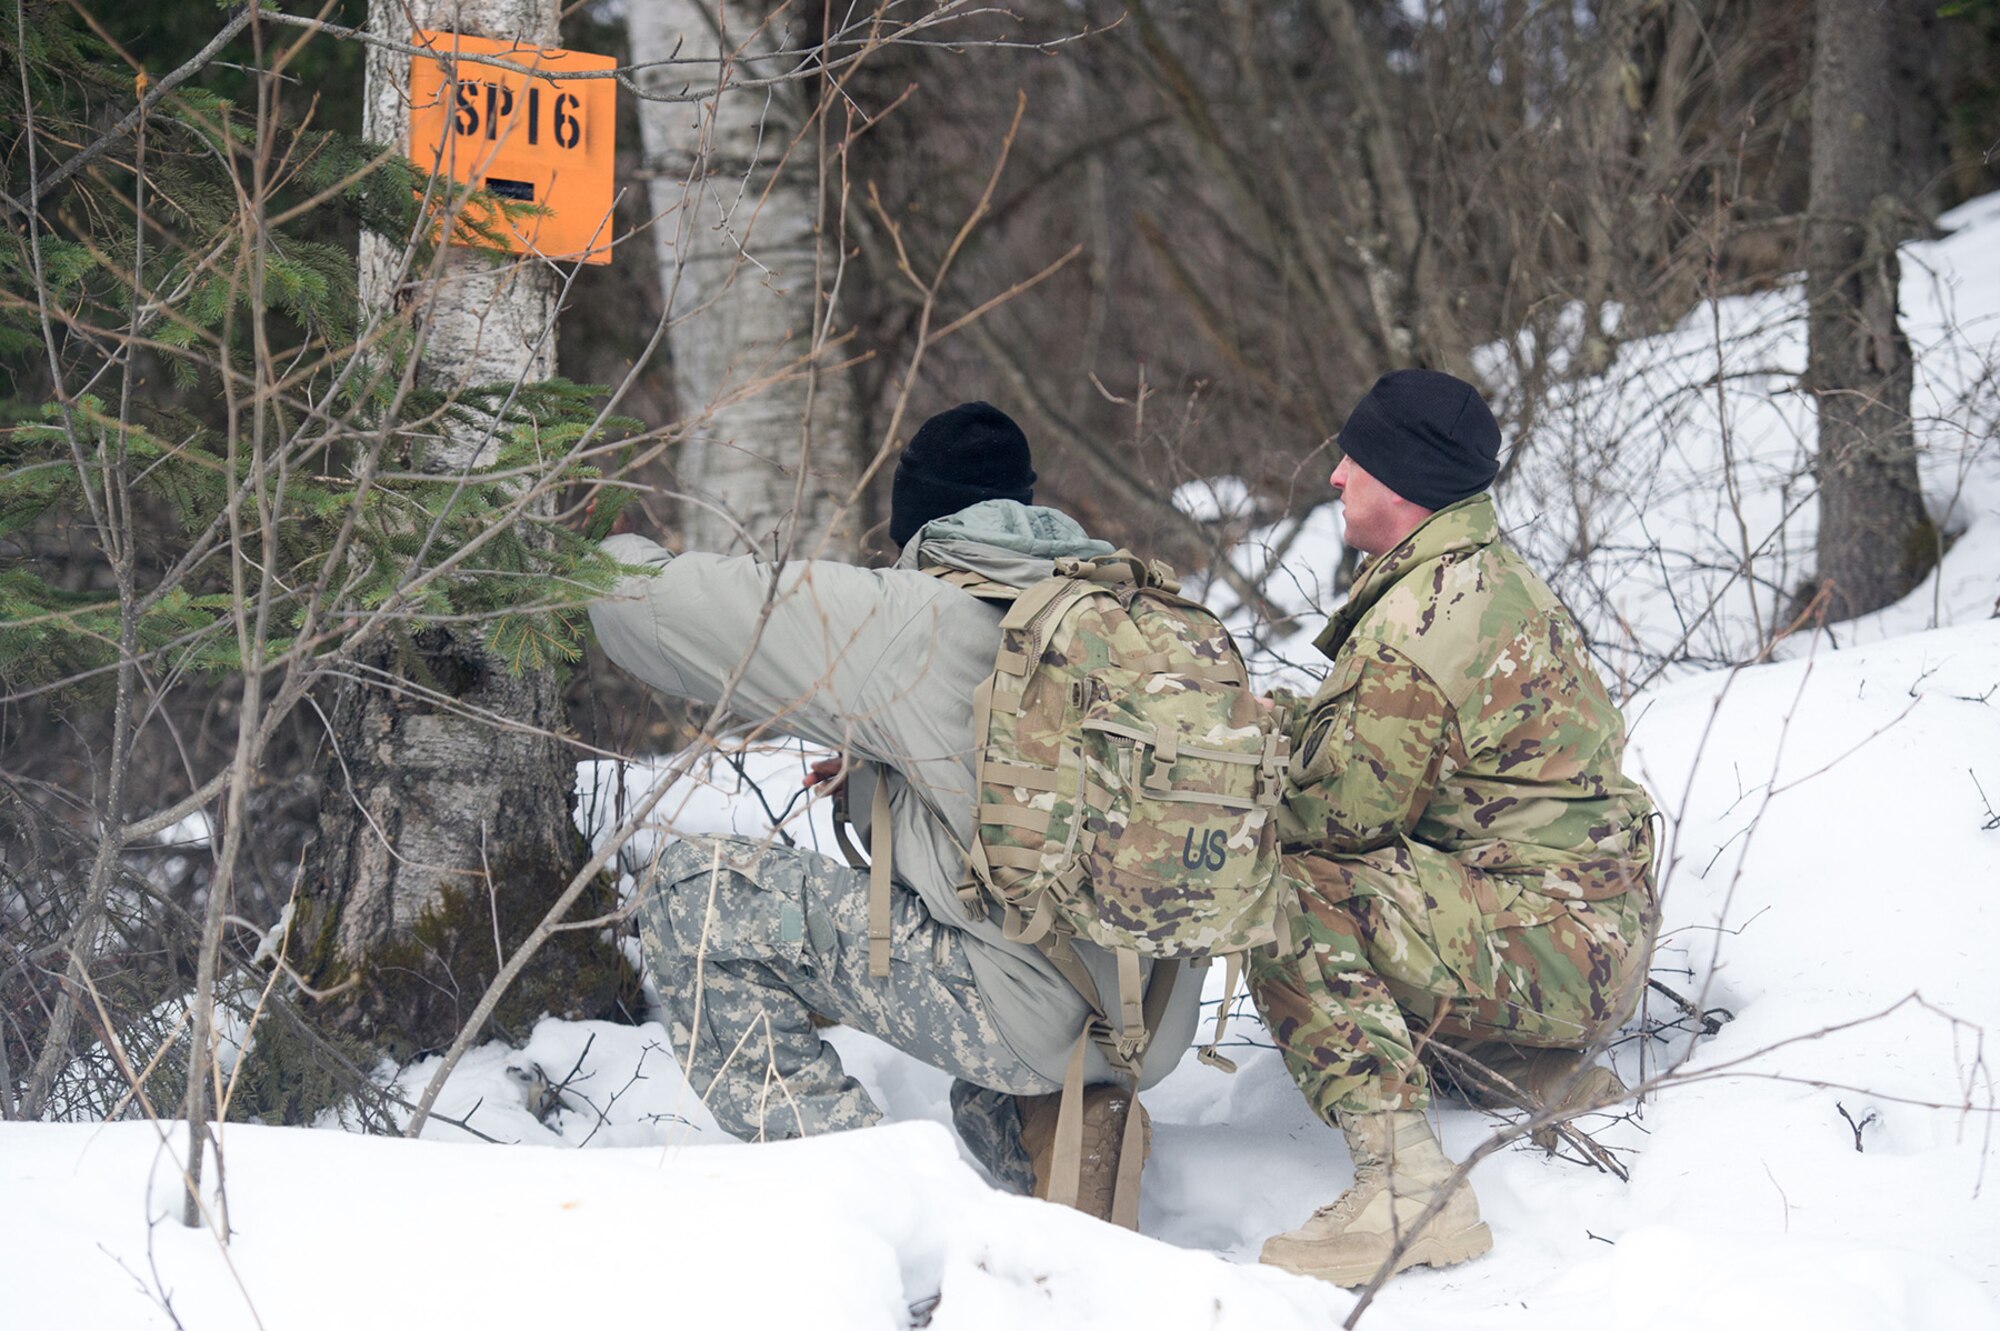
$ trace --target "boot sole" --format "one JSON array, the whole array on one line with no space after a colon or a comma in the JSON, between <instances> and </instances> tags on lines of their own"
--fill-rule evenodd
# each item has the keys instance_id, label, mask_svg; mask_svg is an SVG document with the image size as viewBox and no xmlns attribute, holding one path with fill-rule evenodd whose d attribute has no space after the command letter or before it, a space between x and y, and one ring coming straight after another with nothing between
<instances>
[{"instance_id":1,"label":"boot sole","mask_svg":"<svg viewBox=\"0 0 2000 1331\"><path fill-rule=\"evenodd\" d=\"M1492 1247L1492 1232L1484 1221L1452 1234L1424 1236L1411 1244L1398 1260L1391 1275L1419 1265L1444 1267L1458 1264L1487 1253ZM1368 1283L1380 1269L1380 1261L1355 1263L1344 1266L1325 1266L1277 1261L1269 1263L1294 1273L1321 1279L1343 1287L1357 1287Z\"/></svg>"}]
</instances>

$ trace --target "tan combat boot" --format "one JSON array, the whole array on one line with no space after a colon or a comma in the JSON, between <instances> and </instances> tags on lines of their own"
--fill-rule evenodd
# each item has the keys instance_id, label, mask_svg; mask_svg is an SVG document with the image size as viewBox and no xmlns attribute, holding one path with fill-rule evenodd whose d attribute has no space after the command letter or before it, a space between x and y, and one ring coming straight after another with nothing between
<instances>
[{"instance_id":1,"label":"tan combat boot","mask_svg":"<svg viewBox=\"0 0 2000 1331\"><path fill-rule=\"evenodd\" d=\"M1439 1060L1433 1065L1439 1083L1475 1106L1494 1109L1521 1108L1533 1113L1551 1109L1560 1123L1580 1112L1609 1107L1629 1098L1629 1090L1613 1070L1591 1063L1588 1050L1518 1046L1491 1041L1460 1049L1477 1067L1468 1069L1455 1060ZM1554 1122L1534 1130L1532 1140L1543 1149L1553 1151L1558 1143ZM1506 1082L1506 1087L1485 1076L1487 1072Z\"/></svg>"},{"instance_id":2,"label":"tan combat boot","mask_svg":"<svg viewBox=\"0 0 2000 1331\"><path fill-rule=\"evenodd\" d=\"M1417 1222L1454 1172L1421 1111L1400 1111L1338 1116L1356 1165L1355 1181L1336 1202L1319 1210L1300 1228L1265 1242L1261 1262L1344 1286L1364 1285L1380 1270L1400 1241L1409 1239L1395 1259L1394 1272L1416 1265L1449 1266L1489 1251L1493 1241L1468 1184L1460 1183L1436 1215L1418 1229Z\"/></svg>"},{"instance_id":3,"label":"tan combat boot","mask_svg":"<svg viewBox=\"0 0 2000 1331\"><path fill-rule=\"evenodd\" d=\"M1558 1115L1558 1121L1567 1121L1574 1113L1609 1107L1629 1098L1630 1091L1612 1069L1591 1063L1588 1051L1561 1049L1522 1049L1518 1051L1525 1068L1515 1080L1534 1102L1530 1109L1550 1109ZM1553 1122L1535 1129L1530 1138L1546 1151L1555 1151L1558 1140Z\"/></svg>"},{"instance_id":4,"label":"tan combat boot","mask_svg":"<svg viewBox=\"0 0 2000 1331\"><path fill-rule=\"evenodd\" d=\"M1111 1220L1127 1114L1134 1101L1128 1089L1113 1084L1085 1087L1082 1114L1082 1150L1077 1209L1098 1219ZM1022 1120L1021 1141L1030 1158L1036 1181L1034 1196L1047 1199L1051 1187L1057 1123L1061 1096L1057 1094L1016 1097ZM1150 1153L1151 1133L1150 1118L1141 1104L1142 1160Z\"/></svg>"}]
</instances>

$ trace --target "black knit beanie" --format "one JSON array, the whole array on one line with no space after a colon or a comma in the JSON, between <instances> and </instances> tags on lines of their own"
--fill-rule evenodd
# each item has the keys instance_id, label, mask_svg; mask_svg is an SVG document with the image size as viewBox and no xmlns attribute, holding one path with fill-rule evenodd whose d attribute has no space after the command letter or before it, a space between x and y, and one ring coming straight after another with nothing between
<instances>
[{"instance_id":1,"label":"black knit beanie","mask_svg":"<svg viewBox=\"0 0 2000 1331\"><path fill-rule=\"evenodd\" d=\"M1025 435L1010 417L985 402L969 402L933 416L920 427L903 451L893 479L890 538L901 547L926 523L985 500L1003 498L1031 504L1036 477Z\"/></svg>"},{"instance_id":2,"label":"black knit beanie","mask_svg":"<svg viewBox=\"0 0 2000 1331\"><path fill-rule=\"evenodd\" d=\"M1403 498L1430 510L1441 509L1489 488L1497 474L1500 436L1496 420L1474 386L1448 374L1431 370L1402 370L1383 375L1354 408L1336 439L1343 453Z\"/></svg>"}]
</instances>

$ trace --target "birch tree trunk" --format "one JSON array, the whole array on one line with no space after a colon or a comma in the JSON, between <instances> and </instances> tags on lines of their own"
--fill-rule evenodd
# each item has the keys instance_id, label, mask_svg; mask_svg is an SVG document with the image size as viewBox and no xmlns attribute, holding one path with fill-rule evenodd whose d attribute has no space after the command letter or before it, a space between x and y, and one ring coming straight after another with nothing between
<instances>
[{"instance_id":1,"label":"birch tree trunk","mask_svg":"<svg viewBox=\"0 0 2000 1331\"><path fill-rule=\"evenodd\" d=\"M556 738L566 724L559 683L552 670L515 671L486 649L476 627L429 626L359 662L365 682L343 684L332 712L319 837L306 863L295 935L301 971L320 989L360 981L318 1009L333 1029L399 1059L448 1044L511 948L532 929L588 853L573 823L574 763ZM417 384L449 394L472 384L532 383L555 373L556 275L546 264L450 246L427 272L405 271L402 239L363 233L360 252L362 301L368 308L399 307L412 322L419 349ZM610 944L591 931L573 931L549 943L496 1017L506 1027L546 1012L569 1016L604 1015L613 1005L619 965ZM556 46L558 0L385 0L371 7L371 30L406 43L414 26ZM377 143L408 144L410 56L370 47L364 133ZM448 473L489 457L497 447L488 429L457 429L425 455L424 465Z\"/></svg>"},{"instance_id":2,"label":"birch tree trunk","mask_svg":"<svg viewBox=\"0 0 2000 1331\"><path fill-rule=\"evenodd\" d=\"M1841 621L1887 605L1911 590L1937 561L1937 533L1922 503L1910 413L1912 367L1909 347L1898 322L1899 246L1909 212L1897 195L1897 90L1892 66L1897 38L1897 6L1889 0L1819 0L1816 17L1807 253L1809 340L1807 385L1817 399L1819 495L1818 582L1828 595L1827 617Z\"/></svg>"},{"instance_id":3,"label":"birch tree trunk","mask_svg":"<svg viewBox=\"0 0 2000 1331\"><path fill-rule=\"evenodd\" d=\"M665 91L710 89L699 102L640 101L640 120L665 300L674 319L670 344L679 412L692 429L675 462L683 492L683 529L689 549L845 557L859 549L859 516L840 511L861 473L851 375L826 368L841 352L827 347L836 312L838 252L826 242L815 78L747 88L729 85L793 72L798 61L781 53L807 44L796 10L763 0L651 0L629 8L628 29L634 62L681 61L643 74L644 86Z\"/></svg>"}]
</instances>

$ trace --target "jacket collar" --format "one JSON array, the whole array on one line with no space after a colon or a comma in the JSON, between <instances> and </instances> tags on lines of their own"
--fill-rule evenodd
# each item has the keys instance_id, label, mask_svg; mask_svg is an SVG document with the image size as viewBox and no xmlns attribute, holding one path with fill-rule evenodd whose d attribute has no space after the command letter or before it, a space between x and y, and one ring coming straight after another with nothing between
<instances>
[{"instance_id":1,"label":"jacket collar","mask_svg":"<svg viewBox=\"0 0 2000 1331\"><path fill-rule=\"evenodd\" d=\"M945 568L967 571L1009 586L1025 588L1052 575L1056 557L1090 558L1111 554L1115 547L1089 536L1072 518L1054 509L999 499L982 502L934 520L920 528L900 553L895 567L922 570Z\"/></svg>"},{"instance_id":2,"label":"jacket collar","mask_svg":"<svg viewBox=\"0 0 2000 1331\"><path fill-rule=\"evenodd\" d=\"M1498 524L1490 493L1482 492L1435 512L1395 548L1361 565L1347 601L1334 613L1313 645L1328 658L1334 657L1363 615L1399 581L1416 569L1450 555L1476 551L1499 540Z\"/></svg>"}]
</instances>

